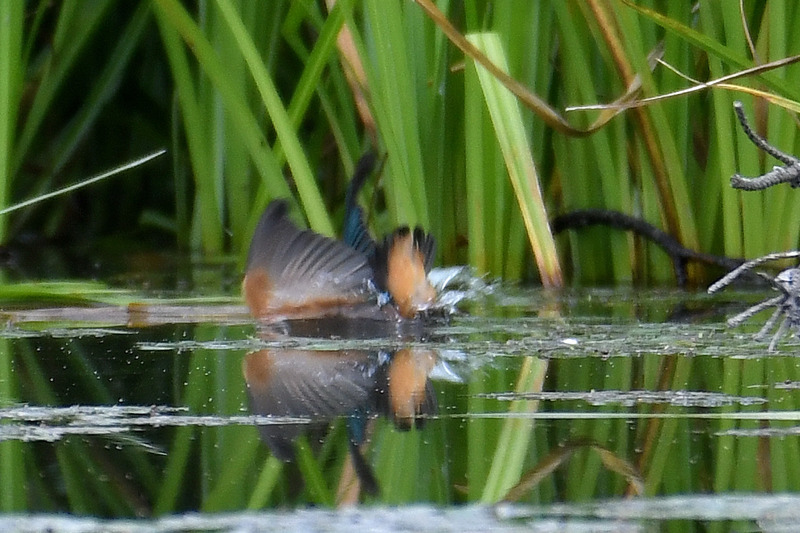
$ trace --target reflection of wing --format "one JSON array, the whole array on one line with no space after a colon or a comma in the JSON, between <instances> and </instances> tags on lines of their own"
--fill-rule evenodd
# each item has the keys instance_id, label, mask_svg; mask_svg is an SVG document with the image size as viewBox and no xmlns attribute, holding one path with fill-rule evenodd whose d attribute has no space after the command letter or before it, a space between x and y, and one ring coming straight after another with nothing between
<instances>
[{"instance_id":1,"label":"reflection of wing","mask_svg":"<svg viewBox=\"0 0 800 533\"><path fill-rule=\"evenodd\" d=\"M270 202L261 218L252 239L248 256L246 273L242 287L245 299L253 315L257 317L288 314L317 315L337 306L364 302L369 298L368 283L372 276L372 271L364 254L343 243L308 230L300 230L287 217L288 206L284 200Z\"/></svg>"},{"instance_id":2,"label":"reflection of wing","mask_svg":"<svg viewBox=\"0 0 800 533\"><path fill-rule=\"evenodd\" d=\"M298 350L264 350L248 354L243 361L243 372L246 380L252 412L261 415L311 417L323 421L328 421L338 416L352 414L357 411L366 411L375 387L374 368L378 361L367 352L354 350L325 352ZM294 457L292 442L307 426L300 424L276 424L259 426L262 437L276 456L283 460L290 460Z\"/></svg>"}]
</instances>

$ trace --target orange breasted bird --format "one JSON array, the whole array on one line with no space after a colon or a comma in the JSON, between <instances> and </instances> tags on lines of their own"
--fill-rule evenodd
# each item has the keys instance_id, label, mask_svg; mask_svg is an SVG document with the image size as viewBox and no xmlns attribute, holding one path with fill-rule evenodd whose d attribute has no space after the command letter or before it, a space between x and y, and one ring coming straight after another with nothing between
<instances>
[{"instance_id":1,"label":"orange breasted bird","mask_svg":"<svg viewBox=\"0 0 800 533\"><path fill-rule=\"evenodd\" d=\"M363 219L363 213L356 201L357 195L375 165L375 156L368 152L359 161L353 178L347 192L344 237L345 242L366 255L374 272L374 281L378 290L389 295L403 317L412 319L419 312L431 306L436 298L436 291L427 279L435 253L435 242L432 236L425 234L421 228L417 227L412 230L405 226L399 228L389 235L379 244L375 243L370 236Z\"/></svg>"},{"instance_id":2,"label":"orange breasted bird","mask_svg":"<svg viewBox=\"0 0 800 533\"><path fill-rule=\"evenodd\" d=\"M288 219L288 203L284 200L275 200L268 205L257 226L251 242L242 289L245 300L253 315L258 318L308 318L337 315L383 319L414 318L434 303L437 293L426 277L432 265L435 246L434 239L419 228L400 227L378 244L371 238L364 223L362 209L356 204L356 196L374 166L374 156L368 154L360 160L347 193L344 238L343 243L308 230L301 230ZM388 299L394 306L376 306L374 302Z\"/></svg>"}]
</instances>

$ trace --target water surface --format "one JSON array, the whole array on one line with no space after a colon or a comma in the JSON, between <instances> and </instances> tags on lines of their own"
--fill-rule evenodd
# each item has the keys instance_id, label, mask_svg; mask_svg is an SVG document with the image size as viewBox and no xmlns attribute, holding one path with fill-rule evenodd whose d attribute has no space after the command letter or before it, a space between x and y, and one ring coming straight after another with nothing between
<instances>
[{"instance_id":1,"label":"water surface","mask_svg":"<svg viewBox=\"0 0 800 533\"><path fill-rule=\"evenodd\" d=\"M768 290L728 291L716 296L682 291L621 289L553 291L471 283L456 315L421 328L379 329L368 324L306 323L267 329L256 327L237 298L205 289L203 300L191 294L136 292L102 304L17 299L3 306L4 327L0 341L0 501L9 513L0 517L0 529L155 530L307 529L352 530L355 524L377 530L428 528L445 530L498 529L608 531L661 529L782 529L795 522L800 475L800 376L796 338L785 338L775 354L766 352L769 341L752 337L767 317L761 314L740 328L728 329L724 320L770 295ZM364 490L367 472L377 484L371 495Z\"/></svg>"}]
</instances>

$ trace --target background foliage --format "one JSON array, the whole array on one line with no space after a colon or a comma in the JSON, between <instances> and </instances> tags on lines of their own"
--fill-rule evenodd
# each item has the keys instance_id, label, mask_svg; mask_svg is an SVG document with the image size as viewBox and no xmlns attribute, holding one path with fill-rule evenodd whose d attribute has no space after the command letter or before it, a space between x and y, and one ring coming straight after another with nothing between
<instances>
[{"instance_id":1,"label":"background foliage","mask_svg":"<svg viewBox=\"0 0 800 533\"><path fill-rule=\"evenodd\" d=\"M424 2L369 0L181 3L176 0L124 3L105 0L52 2L11 0L0 4L0 204L9 205L76 181L159 148L168 148L167 157L86 189L0 217L0 232L5 243L158 243L208 255L243 254L256 219L270 198L290 196L299 209L295 215L320 232L334 235L340 226L345 186L358 157L370 147L385 156L385 166L361 196L376 235L400 223L422 223L438 238L440 263L470 263L480 271L513 280L527 277L558 285L562 266L578 282L672 281L671 264L663 254L620 232L592 228L552 241L544 219L580 207L604 207L639 216L673 234L688 247L734 256L751 256L798 246L797 198L782 189L746 196L729 188L728 179L736 171L752 176L775 164L754 148L736 126L731 102L740 98L759 131L785 151L796 153L797 121L785 110L745 95L715 88L624 112L591 135L571 135L522 105L453 45L431 18ZM534 2L509 0L502 2L438 2L436 6L459 33L553 109L612 101L640 84L639 97L663 94L692 85L667 68L648 65L648 55L663 46L663 60L694 79L707 80L797 53L800 46L789 31L800 15L795 2L733 2L710 0L694 4L671 2ZM739 81L798 102L800 67L790 66ZM562 116L574 128L588 127L598 114L594 111L571 111Z\"/></svg>"}]
</instances>

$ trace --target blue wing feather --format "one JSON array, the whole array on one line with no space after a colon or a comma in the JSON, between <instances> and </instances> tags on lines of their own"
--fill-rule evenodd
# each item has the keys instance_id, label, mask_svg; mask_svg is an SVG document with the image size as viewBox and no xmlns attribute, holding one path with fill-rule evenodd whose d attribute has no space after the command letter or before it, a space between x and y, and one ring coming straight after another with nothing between
<instances>
[{"instance_id":1,"label":"blue wing feather","mask_svg":"<svg viewBox=\"0 0 800 533\"><path fill-rule=\"evenodd\" d=\"M344 230L343 239L346 244L361 252L370 260L374 257L376 244L370 235L364 221L363 211L357 204L358 193L374 168L376 160L374 153L368 152L361 157L358 163L353 177L346 193Z\"/></svg>"}]
</instances>

